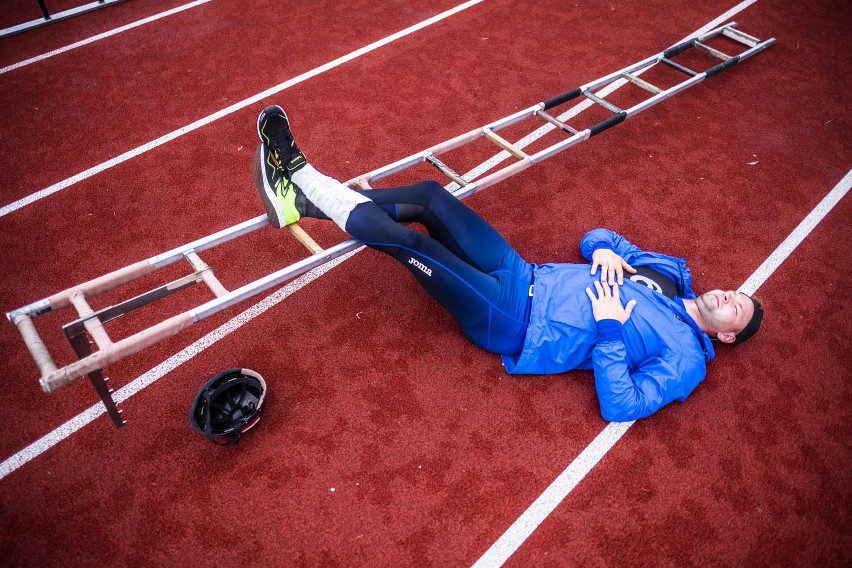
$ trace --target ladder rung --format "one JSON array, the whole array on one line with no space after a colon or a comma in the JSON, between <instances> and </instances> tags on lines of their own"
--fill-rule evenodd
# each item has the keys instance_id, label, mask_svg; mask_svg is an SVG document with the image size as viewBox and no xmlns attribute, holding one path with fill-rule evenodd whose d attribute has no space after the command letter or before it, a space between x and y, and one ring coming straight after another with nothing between
<instances>
[{"instance_id":1,"label":"ladder rung","mask_svg":"<svg viewBox=\"0 0 852 568\"><path fill-rule=\"evenodd\" d=\"M460 186L466 186L469 182L465 180L456 172L432 154L429 154L424 158Z\"/></svg>"},{"instance_id":2,"label":"ladder rung","mask_svg":"<svg viewBox=\"0 0 852 568\"><path fill-rule=\"evenodd\" d=\"M731 57L724 53L700 42L696 40L694 44L695 47L704 51L726 62Z\"/></svg>"},{"instance_id":3,"label":"ladder rung","mask_svg":"<svg viewBox=\"0 0 852 568\"><path fill-rule=\"evenodd\" d=\"M738 42L751 47L757 46L761 41L758 39L732 27L726 27L722 32L723 35Z\"/></svg>"},{"instance_id":4,"label":"ladder rung","mask_svg":"<svg viewBox=\"0 0 852 568\"><path fill-rule=\"evenodd\" d=\"M665 57L663 57L659 60L675 69L684 73L692 77L696 76L697 74L696 72L681 65Z\"/></svg>"},{"instance_id":5,"label":"ladder rung","mask_svg":"<svg viewBox=\"0 0 852 568\"><path fill-rule=\"evenodd\" d=\"M196 273L207 285L216 297L220 297L226 295L228 291L218 280L209 266L193 251L189 251L184 255L191 265Z\"/></svg>"},{"instance_id":6,"label":"ladder rung","mask_svg":"<svg viewBox=\"0 0 852 568\"><path fill-rule=\"evenodd\" d=\"M201 281L201 277L196 273L192 273L140 295L117 304L99 310L62 326L68 338L81 333L89 319L95 318L103 324L107 323L132 311L145 306L157 300L161 299L195 284Z\"/></svg>"},{"instance_id":7,"label":"ladder rung","mask_svg":"<svg viewBox=\"0 0 852 568\"><path fill-rule=\"evenodd\" d=\"M578 131L566 124L560 121L551 115L547 113L542 110L537 110L535 114L560 129L572 135L577 134Z\"/></svg>"},{"instance_id":8,"label":"ladder rung","mask_svg":"<svg viewBox=\"0 0 852 568\"><path fill-rule=\"evenodd\" d=\"M622 76L629 81L634 84L646 90L655 94L658 94L662 92L662 90L652 84L637 77L629 73L623 73Z\"/></svg>"},{"instance_id":9,"label":"ladder rung","mask_svg":"<svg viewBox=\"0 0 852 568\"><path fill-rule=\"evenodd\" d=\"M498 135L489 128L485 127L482 130L483 134L517 158L521 160L529 158L529 156L521 150Z\"/></svg>"},{"instance_id":10,"label":"ladder rung","mask_svg":"<svg viewBox=\"0 0 852 568\"><path fill-rule=\"evenodd\" d=\"M312 239L308 233L297 224L295 223L286 226L295 238L307 248L312 254L316 254L324 250L321 246Z\"/></svg>"},{"instance_id":11,"label":"ladder rung","mask_svg":"<svg viewBox=\"0 0 852 568\"><path fill-rule=\"evenodd\" d=\"M69 298L83 320L83 324L85 328L91 335L93 339L101 350L113 344L101 322L88 303L85 297L82 293L75 293Z\"/></svg>"},{"instance_id":12,"label":"ladder rung","mask_svg":"<svg viewBox=\"0 0 852 568\"><path fill-rule=\"evenodd\" d=\"M607 101L604 99L597 96L590 91L584 90L583 95L587 98L600 105L606 108L616 114L623 112L620 108Z\"/></svg>"},{"instance_id":13,"label":"ladder rung","mask_svg":"<svg viewBox=\"0 0 852 568\"><path fill-rule=\"evenodd\" d=\"M365 175L358 178L351 180L346 183L347 186L356 191L363 190L368 190L372 188L370 184L370 175Z\"/></svg>"}]
</instances>

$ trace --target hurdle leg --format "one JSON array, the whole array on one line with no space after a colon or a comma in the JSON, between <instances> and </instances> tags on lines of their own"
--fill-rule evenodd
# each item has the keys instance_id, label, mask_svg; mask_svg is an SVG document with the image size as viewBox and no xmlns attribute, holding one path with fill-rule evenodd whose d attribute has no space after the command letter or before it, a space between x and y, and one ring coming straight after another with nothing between
<instances>
[{"instance_id":1,"label":"hurdle leg","mask_svg":"<svg viewBox=\"0 0 852 568\"><path fill-rule=\"evenodd\" d=\"M88 373L88 377L98 393L104 404L109 415L117 428L126 424L126 421L121 417L122 411L117 406L112 397L113 390L107 385L107 380L104 376L102 370L98 369ZM93 352L91 345L85 333L67 337L78 357L82 359L92 354Z\"/></svg>"}]
</instances>

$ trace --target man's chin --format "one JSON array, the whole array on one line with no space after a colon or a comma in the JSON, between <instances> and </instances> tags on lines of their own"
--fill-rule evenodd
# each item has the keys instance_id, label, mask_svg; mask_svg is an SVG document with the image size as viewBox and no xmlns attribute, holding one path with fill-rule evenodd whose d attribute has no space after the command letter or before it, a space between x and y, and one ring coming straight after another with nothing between
<instances>
[{"instance_id":1,"label":"man's chin","mask_svg":"<svg viewBox=\"0 0 852 568\"><path fill-rule=\"evenodd\" d=\"M700 312L703 314L711 314L716 311L715 297L709 294L710 293L706 293L701 295L696 298L696 302Z\"/></svg>"}]
</instances>

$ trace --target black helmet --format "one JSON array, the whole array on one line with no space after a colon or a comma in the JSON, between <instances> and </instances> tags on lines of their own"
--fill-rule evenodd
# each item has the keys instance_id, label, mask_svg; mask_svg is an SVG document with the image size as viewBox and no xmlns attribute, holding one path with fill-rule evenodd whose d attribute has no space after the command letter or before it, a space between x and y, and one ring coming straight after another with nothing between
<instances>
[{"instance_id":1,"label":"black helmet","mask_svg":"<svg viewBox=\"0 0 852 568\"><path fill-rule=\"evenodd\" d=\"M240 435L254 426L260 420L266 388L263 378L257 372L243 368L235 368L221 372L208 381L200 390L193 401L189 418L194 429L207 437L217 445L230 445L238 443ZM226 441L220 442L217 437L226 437Z\"/></svg>"}]
</instances>

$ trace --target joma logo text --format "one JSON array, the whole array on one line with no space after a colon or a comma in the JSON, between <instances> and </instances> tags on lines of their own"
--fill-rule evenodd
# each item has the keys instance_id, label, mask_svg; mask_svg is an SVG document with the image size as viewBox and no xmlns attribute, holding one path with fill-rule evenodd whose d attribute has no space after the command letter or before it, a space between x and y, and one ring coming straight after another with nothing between
<instances>
[{"instance_id":1,"label":"joma logo text","mask_svg":"<svg viewBox=\"0 0 852 568\"><path fill-rule=\"evenodd\" d=\"M422 263L412 257L408 263L415 266L425 273L426 275L431 277L432 273L432 270Z\"/></svg>"}]
</instances>

